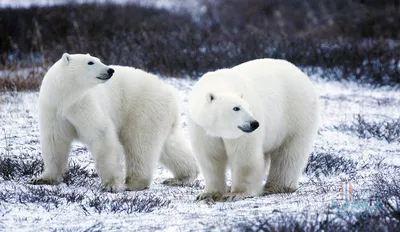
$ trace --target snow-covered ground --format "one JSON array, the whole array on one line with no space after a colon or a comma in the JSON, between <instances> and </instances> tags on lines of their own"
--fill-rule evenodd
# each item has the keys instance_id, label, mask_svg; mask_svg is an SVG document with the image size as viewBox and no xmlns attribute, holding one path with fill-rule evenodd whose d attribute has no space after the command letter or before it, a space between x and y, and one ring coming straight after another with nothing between
<instances>
[{"instance_id":1,"label":"snow-covered ground","mask_svg":"<svg viewBox=\"0 0 400 232\"><path fill-rule=\"evenodd\" d=\"M130 3L145 7L164 9L177 13L184 12L189 13L194 19L198 19L207 9L207 8L202 0L0 0L0 8L9 7L18 8L22 7L27 8L33 6L46 6L59 5L71 3L97 3L99 4L106 3L125 4Z\"/></svg>"},{"instance_id":2,"label":"snow-covered ground","mask_svg":"<svg viewBox=\"0 0 400 232\"><path fill-rule=\"evenodd\" d=\"M204 8L200 0L0 0L0 7L29 7L33 5L40 6L58 5L62 4L71 3L114 3L119 4L134 3L143 6L145 6L173 10L177 8L181 10L189 10L192 12L196 11L197 12L201 12Z\"/></svg>"},{"instance_id":3,"label":"snow-covered ground","mask_svg":"<svg viewBox=\"0 0 400 232\"><path fill-rule=\"evenodd\" d=\"M116 194L104 193L99 190L100 181L95 172L92 159L87 149L82 144L74 144L71 151L70 166L72 171L67 182L57 186L31 186L25 183L33 174L37 174L41 167L40 160L41 149L38 140L38 121L37 106L38 92L13 93L15 92L0 93L0 159L17 163L9 176L0 170L0 231L51 231L55 230L88 231L104 230L109 231L165 230L169 231L206 230L230 230L266 217L275 218L278 225L281 215L301 215L307 212L310 216L328 212L348 211L357 212L361 209L357 206L367 201L371 192L372 180L377 172L387 176L398 176L400 165L400 139L390 143L372 134L368 137L362 136L354 129L342 129L358 125L357 114L369 122L392 122L400 117L400 92L390 88L373 88L360 87L353 83L326 82L313 75L312 78L320 94L320 101L322 108L322 123L309 165L305 171L299 190L292 194L282 194L251 198L239 202L210 204L205 202L194 202L196 197L205 186L201 175L192 186L176 187L167 187L160 184L165 179L173 175L161 167L156 170L154 182L148 190L137 192L125 192ZM195 81L188 79L165 78L165 81L179 89L182 104L183 126L186 130L186 111L187 95ZM350 194L353 204L347 207L338 208L335 204ZM343 183L352 184L352 190L340 193L340 189ZM12 165L0 164L0 168L11 167ZM376 210L371 206L370 211Z\"/></svg>"}]
</instances>

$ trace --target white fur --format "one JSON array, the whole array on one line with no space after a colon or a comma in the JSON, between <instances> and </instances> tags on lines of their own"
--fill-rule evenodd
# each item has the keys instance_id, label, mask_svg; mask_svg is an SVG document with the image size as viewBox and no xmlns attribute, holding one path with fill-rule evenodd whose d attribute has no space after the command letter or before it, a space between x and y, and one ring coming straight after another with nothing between
<instances>
[{"instance_id":1,"label":"white fur","mask_svg":"<svg viewBox=\"0 0 400 232\"><path fill-rule=\"evenodd\" d=\"M195 179L198 173L197 165L188 143L182 135L179 119L180 115L177 93L172 87L164 83L154 75L130 67L114 66L105 66L98 58L87 55L78 54L72 55L64 54L61 59L52 66L44 77L39 96L39 115L40 139L45 167L44 173L38 178L30 181L34 184L56 184L60 182L67 168L69 151L71 142L76 139L88 145L92 153L96 167L105 190L114 192L122 190L124 180L123 167L120 161L121 153L125 153L125 186L127 190L139 190L147 188L151 181L154 169L159 161L173 172L175 179L169 179L169 184L183 184ZM116 71L109 80L101 80L96 77L107 77L107 71L111 68ZM93 65L87 64L94 61Z\"/></svg>"},{"instance_id":2,"label":"white fur","mask_svg":"<svg viewBox=\"0 0 400 232\"><path fill-rule=\"evenodd\" d=\"M188 122L190 137L194 151L205 179L206 185L204 193L200 195L198 199L210 198L217 199L222 195L222 200L236 200L241 198L260 194L262 190L262 182L266 171L269 171L267 182L264 187L264 194L295 191L298 187L299 179L306 164L318 129L319 111L316 94L309 78L294 65L284 60L266 59L260 59L247 62L229 69L223 69L207 73L196 83L189 97L188 110L189 117ZM232 184L230 193L227 193L225 174L226 167L229 162L232 174ZM256 120L261 126L251 133L244 133L238 126L248 126L250 122ZM240 111L231 110L236 106L240 107Z\"/></svg>"}]
</instances>

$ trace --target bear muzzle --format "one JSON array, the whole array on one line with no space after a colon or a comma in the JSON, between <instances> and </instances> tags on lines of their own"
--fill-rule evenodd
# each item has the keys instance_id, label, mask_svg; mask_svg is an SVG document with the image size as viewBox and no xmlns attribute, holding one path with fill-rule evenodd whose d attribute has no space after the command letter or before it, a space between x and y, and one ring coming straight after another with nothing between
<instances>
[{"instance_id":1,"label":"bear muzzle","mask_svg":"<svg viewBox=\"0 0 400 232\"><path fill-rule=\"evenodd\" d=\"M115 69L110 68L107 70L107 74L105 73L104 73L97 77L98 79L102 80L106 80L110 79L115 71L113 70Z\"/></svg>"},{"instance_id":2,"label":"bear muzzle","mask_svg":"<svg viewBox=\"0 0 400 232\"><path fill-rule=\"evenodd\" d=\"M248 124L240 126L238 126L239 129L246 133L250 133L254 131L259 127L259 122L255 120L253 121L252 121Z\"/></svg>"}]
</instances>

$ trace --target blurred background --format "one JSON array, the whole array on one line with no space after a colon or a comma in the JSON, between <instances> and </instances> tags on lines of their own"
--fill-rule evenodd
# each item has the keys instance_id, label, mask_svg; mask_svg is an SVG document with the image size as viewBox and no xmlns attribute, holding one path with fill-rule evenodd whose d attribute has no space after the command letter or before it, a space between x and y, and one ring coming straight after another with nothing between
<instances>
[{"instance_id":1,"label":"blurred background","mask_svg":"<svg viewBox=\"0 0 400 232\"><path fill-rule=\"evenodd\" d=\"M336 80L351 80L363 84L378 86L400 86L400 11L399 0L378 1L374 0L188 0L102 0L98 1L62 0L23 1L3 0L0 3L0 90L37 90L48 67L58 60L63 52L74 53L89 53L102 59L103 63L133 66L163 76L198 78L202 73L224 67L229 67L253 59L266 57L287 59L297 65L310 74L318 73L323 79Z\"/></svg>"}]
</instances>

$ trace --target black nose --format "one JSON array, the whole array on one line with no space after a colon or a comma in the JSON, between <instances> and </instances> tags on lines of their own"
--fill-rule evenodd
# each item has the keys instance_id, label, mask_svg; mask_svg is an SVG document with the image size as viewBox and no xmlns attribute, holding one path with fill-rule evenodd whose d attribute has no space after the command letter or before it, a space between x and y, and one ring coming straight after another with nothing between
<instances>
[{"instance_id":1,"label":"black nose","mask_svg":"<svg viewBox=\"0 0 400 232\"><path fill-rule=\"evenodd\" d=\"M250 124L251 128L254 130L258 128L259 126L259 122L257 121L252 121Z\"/></svg>"},{"instance_id":2,"label":"black nose","mask_svg":"<svg viewBox=\"0 0 400 232\"><path fill-rule=\"evenodd\" d=\"M109 68L107 71L107 72L110 78L112 76L115 71L113 70L115 69Z\"/></svg>"}]
</instances>

